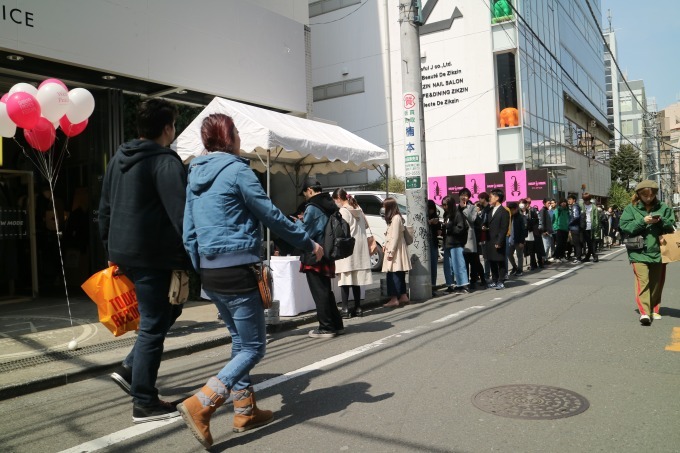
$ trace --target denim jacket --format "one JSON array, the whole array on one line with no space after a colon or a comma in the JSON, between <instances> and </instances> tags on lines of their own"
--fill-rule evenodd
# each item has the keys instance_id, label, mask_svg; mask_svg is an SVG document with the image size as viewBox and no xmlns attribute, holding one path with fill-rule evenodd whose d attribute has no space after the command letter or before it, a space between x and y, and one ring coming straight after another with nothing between
<instances>
[{"instance_id":1,"label":"denim jacket","mask_svg":"<svg viewBox=\"0 0 680 453\"><path fill-rule=\"evenodd\" d=\"M581 213L581 209L577 203L575 203L568 207L569 211L569 231L580 231Z\"/></svg>"},{"instance_id":2,"label":"denim jacket","mask_svg":"<svg viewBox=\"0 0 680 453\"><path fill-rule=\"evenodd\" d=\"M249 165L247 160L225 152L213 152L208 155L195 158L190 162L186 198L186 203L183 232L184 245L196 270L203 268L219 268L259 262L262 238L260 222L270 229L284 240L305 251L312 251L315 245L302 227L288 220L270 200Z\"/></svg>"}]
</instances>

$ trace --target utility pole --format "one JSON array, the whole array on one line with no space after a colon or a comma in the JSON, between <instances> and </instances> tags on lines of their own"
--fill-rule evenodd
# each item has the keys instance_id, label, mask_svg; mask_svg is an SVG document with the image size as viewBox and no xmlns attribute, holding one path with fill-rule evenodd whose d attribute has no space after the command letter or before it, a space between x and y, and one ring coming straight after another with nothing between
<instances>
[{"instance_id":1,"label":"utility pole","mask_svg":"<svg viewBox=\"0 0 680 453\"><path fill-rule=\"evenodd\" d=\"M419 29L417 18L419 13L416 0L399 0L399 14L402 69L402 96L400 100L403 114L402 131L404 139L405 173L407 207L409 212L407 223L414 231L414 241L409 248L412 269L409 274L410 297L415 300L422 300L430 298L432 293L429 252L430 253L429 229L427 215L427 181L424 119L421 72Z\"/></svg>"}]
</instances>

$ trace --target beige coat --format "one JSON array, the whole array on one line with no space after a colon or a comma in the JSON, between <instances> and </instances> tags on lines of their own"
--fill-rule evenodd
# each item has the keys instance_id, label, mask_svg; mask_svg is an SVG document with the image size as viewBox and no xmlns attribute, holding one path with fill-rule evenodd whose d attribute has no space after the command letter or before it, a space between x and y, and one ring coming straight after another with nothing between
<instances>
[{"instance_id":1,"label":"beige coat","mask_svg":"<svg viewBox=\"0 0 680 453\"><path fill-rule=\"evenodd\" d=\"M384 249L385 254L384 258L382 271L386 272L407 271L411 270L410 258L404 238L404 225L401 216L397 214L393 217L386 234ZM387 259L391 256L391 260Z\"/></svg>"},{"instance_id":2,"label":"beige coat","mask_svg":"<svg viewBox=\"0 0 680 453\"><path fill-rule=\"evenodd\" d=\"M337 274L359 270L366 270L370 277L370 256L368 248L366 228L366 221L362 210L353 208L349 206L340 208L339 212L343 218L350 226L350 234L355 240L355 245L352 255L346 258L335 261L335 269Z\"/></svg>"}]
</instances>

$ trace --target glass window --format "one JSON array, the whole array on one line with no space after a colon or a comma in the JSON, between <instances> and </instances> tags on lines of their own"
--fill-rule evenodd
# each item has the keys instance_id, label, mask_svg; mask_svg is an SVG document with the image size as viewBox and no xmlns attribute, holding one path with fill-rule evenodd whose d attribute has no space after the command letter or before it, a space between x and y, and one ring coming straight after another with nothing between
<instances>
[{"instance_id":1,"label":"glass window","mask_svg":"<svg viewBox=\"0 0 680 453\"><path fill-rule=\"evenodd\" d=\"M499 112L506 108L518 108L517 99L516 74L515 54L510 52L496 55L496 65L499 99Z\"/></svg>"},{"instance_id":2,"label":"glass window","mask_svg":"<svg viewBox=\"0 0 680 453\"><path fill-rule=\"evenodd\" d=\"M366 215L380 215L380 210L382 206L382 201L377 197L373 195L355 195L354 197L359 205Z\"/></svg>"},{"instance_id":3,"label":"glass window","mask_svg":"<svg viewBox=\"0 0 680 453\"><path fill-rule=\"evenodd\" d=\"M633 134L633 120L625 120L621 121L621 131L622 135L627 136L632 136Z\"/></svg>"}]
</instances>

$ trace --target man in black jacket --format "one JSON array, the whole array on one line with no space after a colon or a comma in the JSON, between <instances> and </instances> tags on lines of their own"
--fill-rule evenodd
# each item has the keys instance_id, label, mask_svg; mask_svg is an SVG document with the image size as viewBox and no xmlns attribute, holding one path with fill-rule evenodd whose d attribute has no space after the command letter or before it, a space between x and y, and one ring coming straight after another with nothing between
<instances>
[{"instance_id":1,"label":"man in black jacket","mask_svg":"<svg viewBox=\"0 0 680 453\"><path fill-rule=\"evenodd\" d=\"M505 289L502 279L507 271L505 263L506 255L506 241L510 220L510 214L502 205L504 198L504 192L499 189L493 189L490 193L490 203L491 209L487 226L488 232L488 239L486 243L487 255L490 262L492 276L492 280L487 287L499 290Z\"/></svg>"},{"instance_id":2,"label":"man in black jacket","mask_svg":"<svg viewBox=\"0 0 680 453\"><path fill-rule=\"evenodd\" d=\"M133 397L133 422L138 423L175 417L179 415L174 405L160 400L155 386L166 334L182 311L181 305L170 305L168 295L172 270L186 270L190 265L182 241L182 228L185 200L186 172L178 155L167 147L174 139L177 108L163 99L149 99L141 104L138 110L137 127L140 138L121 145L110 161L103 182L98 221L100 234L111 265L118 265L120 269L135 285L140 317L138 336L134 346L119 368L111 375L112 379Z\"/></svg>"}]
</instances>

